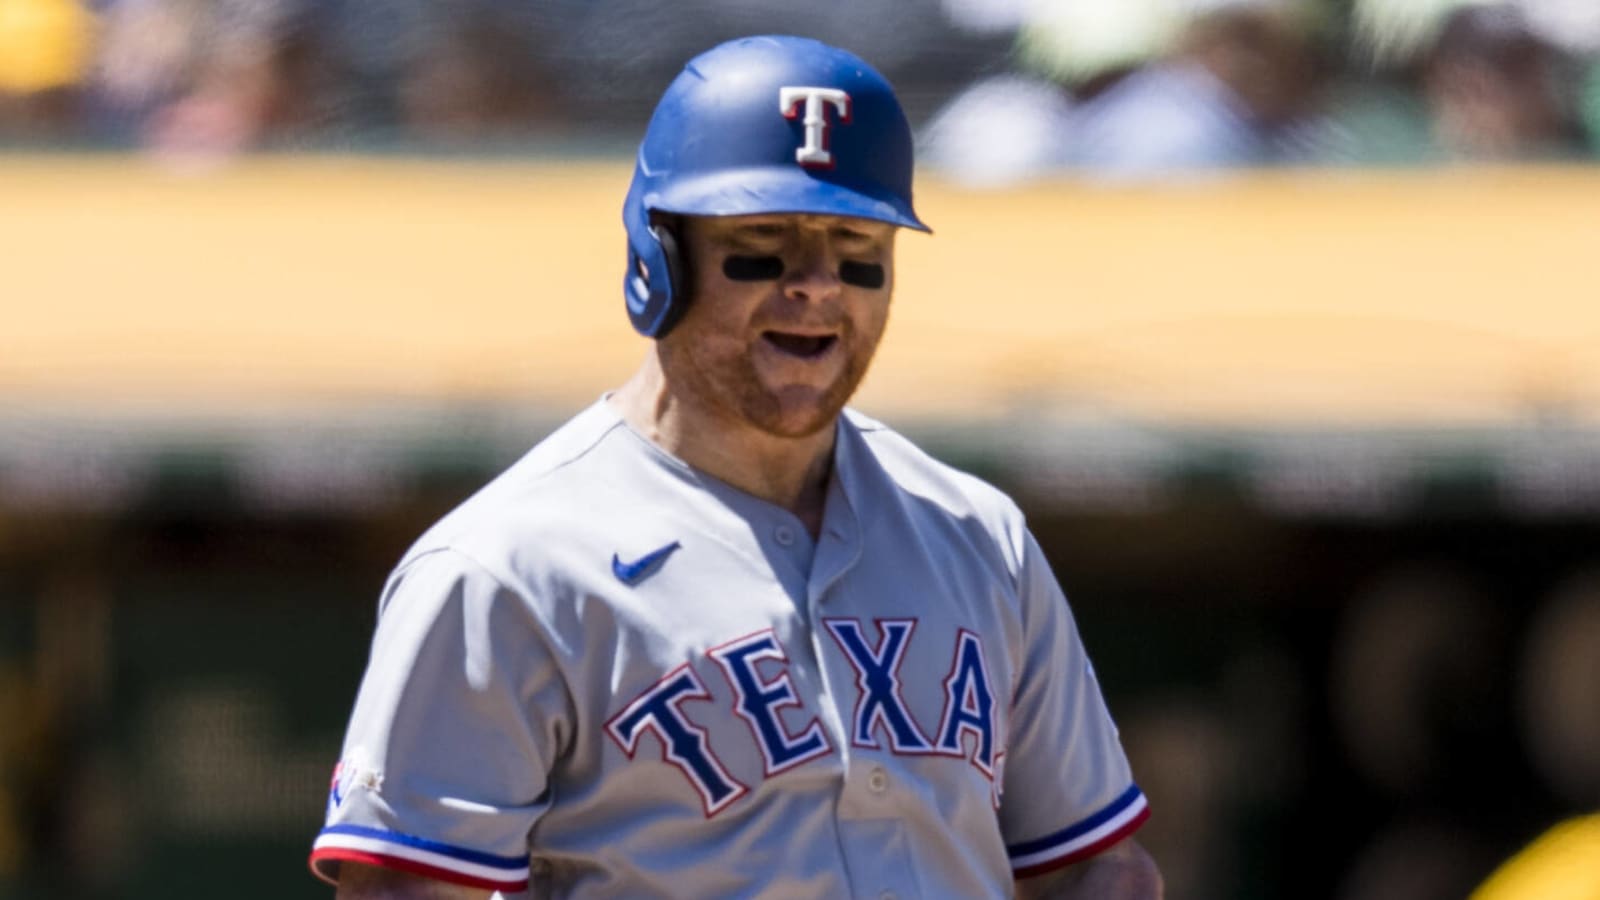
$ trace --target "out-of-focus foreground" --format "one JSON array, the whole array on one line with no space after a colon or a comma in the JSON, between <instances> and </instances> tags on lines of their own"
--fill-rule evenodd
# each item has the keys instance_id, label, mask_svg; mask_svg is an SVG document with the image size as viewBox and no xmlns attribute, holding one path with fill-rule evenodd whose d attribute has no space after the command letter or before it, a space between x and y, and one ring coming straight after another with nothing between
<instances>
[{"instance_id":1,"label":"out-of-focus foreground","mask_svg":"<svg viewBox=\"0 0 1600 900\"><path fill-rule=\"evenodd\" d=\"M386 571L421 528L630 371L644 348L621 314L621 200L648 109L685 57L732 34L781 30L836 41L879 63L905 94L923 149L918 207L938 233L901 239L891 331L857 404L1016 495L1065 584L1155 816L1142 834L1179 898L1454 899L1551 823L1600 807L1600 316L1590 261L1599 246L1600 8L1585 2L969 2L751 2L297 3L292 0L0 0L0 475L0 898L327 896L304 869Z\"/></svg>"}]
</instances>

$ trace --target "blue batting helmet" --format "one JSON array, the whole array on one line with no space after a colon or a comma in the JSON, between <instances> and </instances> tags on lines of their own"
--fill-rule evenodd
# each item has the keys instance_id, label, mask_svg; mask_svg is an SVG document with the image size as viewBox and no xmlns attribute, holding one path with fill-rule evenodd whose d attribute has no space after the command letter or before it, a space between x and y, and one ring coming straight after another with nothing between
<instances>
[{"instance_id":1,"label":"blue batting helmet","mask_svg":"<svg viewBox=\"0 0 1600 900\"><path fill-rule=\"evenodd\" d=\"M913 149L910 126L888 82L858 56L813 40L786 36L759 36L726 42L692 59L665 92L648 125L623 211L629 254L624 293L630 320L641 334L659 338L671 328L685 307L675 237L665 225L652 222L652 213L711 216L765 213L812 213L867 218L928 232L912 208Z\"/></svg>"}]
</instances>

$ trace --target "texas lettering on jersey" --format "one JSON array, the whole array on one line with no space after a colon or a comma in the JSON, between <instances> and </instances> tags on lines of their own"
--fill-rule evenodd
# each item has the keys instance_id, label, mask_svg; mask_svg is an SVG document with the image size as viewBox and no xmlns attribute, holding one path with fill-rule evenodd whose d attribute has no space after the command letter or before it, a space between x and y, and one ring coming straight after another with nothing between
<instances>
[{"instance_id":1,"label":"texas lettering on jersey","mask_svg":"<svg viewBox=\"0 0 1600 900\"><path fill-rule=\"evenodd\" d=\"M970 629L956 631L950 672L943 682L943 713L936 729L929 731L917 722L906 705L899 673L917 624L915 619L878 619L875 640L855 618L826 618L822 621L856 675L857 698L849 726L852 746L877 750L886 741L895 754L964 758L993 784L991 796L997 807L1004 740L996 732L996 697L979 638ZM706 816L713 817L750 791L723 766L705 728L683 709L687 701L713 699L691 662L684 662L637 696L607 721L606 731L631 760L648 732L659 743L663 759L680 770L702 797ZM763 677L756 664L769 659L786 668L788 656L771 628L711 648L705 655L715 662L735 694L734 712L745 722L764 760L763 776L768 778L834 751L822 726L813 714L798 730L786 726L778 711L788 707L805 709L784 668L773 677Z\"/></svg>"}]
</instances>

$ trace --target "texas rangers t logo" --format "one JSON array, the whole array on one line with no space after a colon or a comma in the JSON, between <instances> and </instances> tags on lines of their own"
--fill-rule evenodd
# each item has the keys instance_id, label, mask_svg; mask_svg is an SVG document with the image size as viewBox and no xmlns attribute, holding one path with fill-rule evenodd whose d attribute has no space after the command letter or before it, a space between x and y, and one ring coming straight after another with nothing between
<instances>
[{"instance_id":1,"label":"texas rangers t logo","mask_svg":"<svg viewBox=\"0 0 1600 900\"><path fill-rule=\"evenodd\" d=\"M832 106L837 112L841 123L849 123L851 98L844 90L820 87L780 87L780 111L786 118L793 119L800 115L803 107L804 144L796 150L796 161L804 167L824 167L833 165L833 157L827 146L827 132L829 125L826 114L826 106Z\"/></svg>"}]
</instances>

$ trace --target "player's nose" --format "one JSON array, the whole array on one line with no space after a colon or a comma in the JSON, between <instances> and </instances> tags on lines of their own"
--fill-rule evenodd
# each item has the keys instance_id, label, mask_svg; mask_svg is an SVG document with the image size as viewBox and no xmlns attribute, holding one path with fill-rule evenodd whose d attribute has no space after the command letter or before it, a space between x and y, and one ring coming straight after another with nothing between
<instances>
[{"instance_id":1,"label":"player's nose","mask_svg":"<svg viewBox=\"0 0 1600 900\"><path fill-rule=\"evenodd\" d=\"M838 272L841 259L829 246L825 234L804 233L802 239L798 241L792 263L786 267L782 286L785 294L792 299L813 302L830 298L837 295L843 286Z\"/></svg>"}]
</instances>

